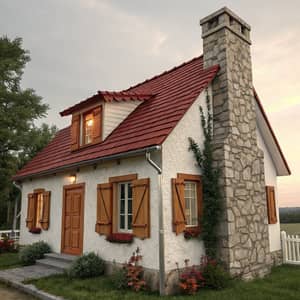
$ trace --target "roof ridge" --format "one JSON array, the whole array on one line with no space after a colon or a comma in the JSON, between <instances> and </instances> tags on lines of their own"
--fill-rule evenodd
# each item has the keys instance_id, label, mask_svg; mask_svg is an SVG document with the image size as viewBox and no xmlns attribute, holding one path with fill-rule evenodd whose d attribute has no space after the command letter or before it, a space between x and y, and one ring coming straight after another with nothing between
<instances>
[{"instance_id":1,"label":"roof ridge","mask_svg":"<svg viewBox=\"0 0 300 300\"><path fill-rule=\"evenodd\" d=\"M150 78L146 79L145 80L130 87L122 91L126 92L129 91L129 90L137 87L160 77L178 69L190 63L194 62L194 61L203 57L203 53L202 55L195 57L188 61L186 61L177 66L174 67L168 70L166 70L161 73Z\"/></svg>"}]
</instances>

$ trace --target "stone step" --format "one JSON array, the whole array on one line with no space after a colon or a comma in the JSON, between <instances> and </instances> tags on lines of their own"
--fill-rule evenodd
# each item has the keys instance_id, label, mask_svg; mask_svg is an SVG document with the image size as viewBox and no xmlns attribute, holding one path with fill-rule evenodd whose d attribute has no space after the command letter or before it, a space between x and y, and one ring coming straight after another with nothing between
<instances>
[{"instance_id":1,"label":"stone step","mask_svg":"<svg viewBox=\"0 0 300 300\"><path fill-rule=\"evenodd\" d=\"M60 261L69 263L74 261L74 260L79 257L77 256L65 254L53 253L48 253L44 255L45 257L46 258Z\"/></svg>"},{"instance_id":2,"label":"stone step","mask_svg":"<svg viewBox=\"0 0 300 300\"><path fill-rule=\"evenodd\" d=\"M46 266L47 267L61 271L68 269L71 266L72 262L73 261L65 261L57 259L49 258L46 258L38 260L37 259L36 264L39 265Z\"/></svg>"}]
</instances>

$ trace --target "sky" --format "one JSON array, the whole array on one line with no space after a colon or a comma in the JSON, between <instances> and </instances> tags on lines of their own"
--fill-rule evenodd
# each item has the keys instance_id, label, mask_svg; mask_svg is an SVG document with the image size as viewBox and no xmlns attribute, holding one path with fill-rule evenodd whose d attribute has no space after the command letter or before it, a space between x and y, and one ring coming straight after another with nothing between
<instances>
[{"instance_id":1,"label":"sky","mask_svg":"<svg viewBox=\"0 0 300 300\"><path fill-rule=\"evenodd\" d=\"M39 122L57 125L60 129L69 124L70 120L59 116L59 112L65 108L92 95L99 90L121 90L153 76L202 54L202 44L199 20L223 6L227 6L251 25L253 76L254 83L292 172L291 176L279 178L279 206L300 206L300 45L300 0L290 0L283 1L275 0L253 1L235 0L227 1L209 0L205 1L195 0L45 0L0 0L0 34L11 38L22 37L24 47L30 51L31 61L26 67L22 84L23 88L32 88L51 106L47 117Z\"/></svg>"}]
</instances>

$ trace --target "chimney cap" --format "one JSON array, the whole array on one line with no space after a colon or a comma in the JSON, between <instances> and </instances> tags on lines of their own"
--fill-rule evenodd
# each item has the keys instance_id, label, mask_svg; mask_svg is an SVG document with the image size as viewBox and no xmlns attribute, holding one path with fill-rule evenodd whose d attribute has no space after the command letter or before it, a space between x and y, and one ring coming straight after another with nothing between
<instances>
[{"instance_id":1,"label":"chimney cap","mask_svg":"<svg viewBox=\"0 0 300 300\"><path fill-rule=\"evenodd\" d=\"M227 14L228 15L237 21L242 25L248 29L249 31L251 30L251 26L246 22L243 20L236 14L233 11L226 7L223 7L215 12L200 20L200 25L202 25L223 14Z\"/></svg>"}]
</instances>

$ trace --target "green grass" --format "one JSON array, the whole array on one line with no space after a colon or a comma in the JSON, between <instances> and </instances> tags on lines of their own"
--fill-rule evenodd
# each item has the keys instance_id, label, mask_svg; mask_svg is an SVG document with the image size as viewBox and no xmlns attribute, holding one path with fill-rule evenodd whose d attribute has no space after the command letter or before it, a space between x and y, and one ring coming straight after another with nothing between
<instances>
[{"instance_id":1,"label":"green grass","mask_svg":"<svg viewBox=\"0 0 300 300\"><path fill-rule=\"evenodd\" d=\"M281 230L283 230L287 232L289 234L299 234L300 236L300 223L294 223L286 224L282 223L281 225L280 223Z\"/></svg>"},{"instance_id":2,"label":"green grass","mask_svg":"<svg viewBox=\"0 0 300 300\"><path fill-rule=\"evenodd\" d=\"M19 259L19 254L17 253L1 253L0 256L0 270L17 267L21 266L21 263Z\"/></svg>"},{"instance_id":3,"label":"green grass","mask_svg":"<svg viewBox=\"0 0 300 300\"><path fill-rule=\"evenodd\" d=\"M201 290L195 297L185 296L170 296L165 298L169 299L186 300L190 299L209 300L274 300L300 300L300 267L292 266L282 266L273 269L272 274L264 279L257 279L249 283L238 281L234 282L231 287L221 291ZM82 280L76 279L69 279L64 275L59 275L30 281L39 288L52 294L60 296L70 300L110 300L123 299L127 300L131 299L140 300L156 300L160 299L157 294L143 293L135 293L127 291L114 290L109 277L100 277Z\"/></svg>"}]
</instances>

